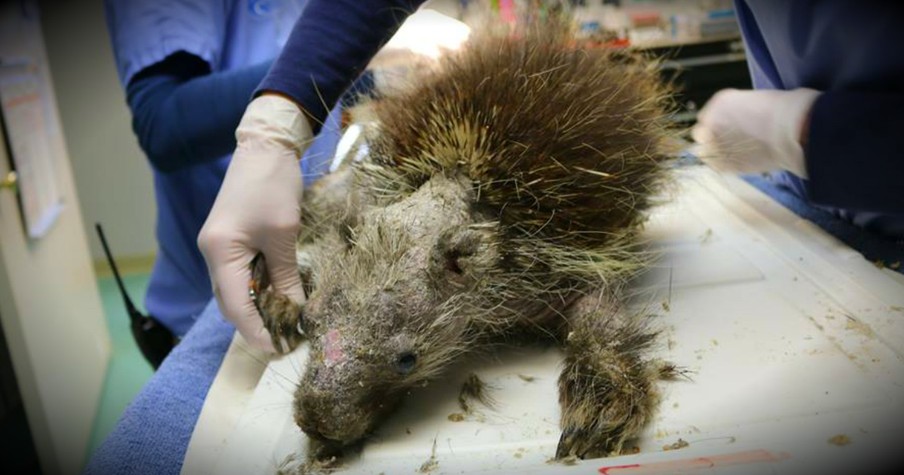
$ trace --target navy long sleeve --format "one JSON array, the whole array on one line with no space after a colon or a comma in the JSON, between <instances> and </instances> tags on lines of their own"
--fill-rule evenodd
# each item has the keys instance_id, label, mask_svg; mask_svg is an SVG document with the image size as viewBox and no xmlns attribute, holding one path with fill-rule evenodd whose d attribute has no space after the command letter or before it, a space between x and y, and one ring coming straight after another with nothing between
<instances>
[{"instance_id":1,"label":"navy long sleeve","mask_svg":"<svg viewBox=\"0 0 904 475\"><path fill-rule=\"evenodd\" d=\"M133 114L133 128L143 149L154 167L163 172L169 172L223 157L235 149L235 131L253 91L271 66L269 62L233 70L211 73L206 62L196 56L181 52L170 56L163 61L147 68L135 76L126 88L127 101Z\"/></svg>"},{"instance_id":2,"label":"navy long sleeve","mask_svg":"<svg viewBox=\"0 0 904 475\"><path fill-rule=\"evenodd\" d=\"M889 213L883 219L891 219L899 225L879 225L890 233L898 233L904 223L904 113L904 49L894 46L904 43L904 6L899 2L879 2L867 6L853 2L762 0L735 0L740 24L744 37L753 81L758 89L789 89L809 87L823 92L812 106L805 150L808 179L803 185L809 201L836 209L846 215L867 213L853 219L857 224L877 219L875 213ZM795 180L789 180L796 191Z\"/></svg>"},{"instance_id":3,"label":"navy long sleeve","mask_svg":"<svg viewBox=\"0 0 904 475\"><path fill-rule=\"evenodd\" d=\"M285 47L258 88L256 94L265 91L279 92L295 100L312 119L312 125L315 132L342 94L363 70L379 49L397 30L401 24L425 0L393 0L371 1L349 0L311 0L295 25Z\"/></svg>"},{"instance_id":4,"label":"navy long sleeve","mask_svg":"<svg viewBox=\"0 0 904 475\"><path fill-rule=\"evenodd\" d=\"M890 213L904 214L904 93L876 92L826 92L819 97L811 110L810 126L806 151L810 198L815 202L831 206Z\"/></svg>"}]
</instances>

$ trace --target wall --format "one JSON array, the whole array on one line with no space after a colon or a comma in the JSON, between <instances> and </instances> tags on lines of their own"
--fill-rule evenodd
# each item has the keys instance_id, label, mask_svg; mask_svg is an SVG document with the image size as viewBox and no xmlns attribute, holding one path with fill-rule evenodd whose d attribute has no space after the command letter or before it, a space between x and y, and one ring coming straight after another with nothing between
<instances>
[{"instance_id":1,"label":"wall","mask_svg":"<svg viewBox=\"0 0 904 475\"><path fill-rule=\"evenodd\" d=\"M16 198L10 190L0 190L0 318L31 432L43 472L49 474L76 474L81 472L111 352L111 346L94 274L68 154L64 142L53 89L34 0L0 2L0 58L19 58L2 70L3 81L30 88L30 93L4 97L5 132L0 133L0 176L6 176L13 158L25 177L29 176L27 170L41 170L40 175L30 175L46 185L54 181L63 207L53 222L39 238L28 238ZM36 183L25 178L21 184L22 196ZM32 147L35 140L42 140L44 147Z\"/></svg>"},{"instance_id":2,"label":"wall","mask_svg":"<svg viewBox=\"0 0 904 475\"><path fill-rule=\"evenodd\" d=\"M155 210L151 172L131 130L130 117L116 72L105 22L102 2L98 0L53 1L40 1L45 43L67 147L71 161L92 256L96 262L104 257L93 227L95 222L101 222L116 256L144 257L153 254L157 248L154 234Z\"/></svg>"}]
</instances>

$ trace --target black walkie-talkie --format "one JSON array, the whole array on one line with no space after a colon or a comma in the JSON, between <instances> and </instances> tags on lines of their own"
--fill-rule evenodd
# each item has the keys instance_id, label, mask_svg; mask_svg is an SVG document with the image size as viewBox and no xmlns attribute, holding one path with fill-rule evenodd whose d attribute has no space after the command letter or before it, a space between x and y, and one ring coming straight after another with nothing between
<instances>
[{"instance_id":1,"label":"black walkie-talkie","mask_svg":"<svg viewBox=\"0 0 904 475\"><path fill-rule=\"evenodd\" d=\"M152 316L142 314L134 305L126 290L105 238L101 225L97 222L95 226L105 254L118 286L130 319L131 331L140 350L149 363L156 370L175 345L176 339L170 330L164 326Z\"/></svg>"}]
</instances>

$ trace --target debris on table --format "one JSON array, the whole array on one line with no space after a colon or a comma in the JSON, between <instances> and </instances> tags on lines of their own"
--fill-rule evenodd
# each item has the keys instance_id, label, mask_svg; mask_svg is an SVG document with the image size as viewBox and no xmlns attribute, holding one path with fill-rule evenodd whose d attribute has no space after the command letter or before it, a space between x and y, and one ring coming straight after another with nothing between
<instances>
[{"instance_id":1,"label":"debris on table","mask_svg":"<svg viewBox=\"0 0 904 475\"><path fill-rule=\"evenodd\" d=\"M847 445L851 443L851 439L847 435L841 434L837 434L837 435L830 437L827 442L833 445L840 446Z\"/></svg>"},{"instance_id":2,"label":"debris on table","mask_svg":"<svg viewBox=\"0 0 904 475\"><path fill-rule=\"evenodd\" d=\"M435 456L436 450L436 440L434 437L433 445L431 450L431 454L429 459L422 464L417 471L420 473L429 473L433 471L438 467L439 463Z\"/></svg>"},{"instance_id":3,"label":"debris on table","mask_svg":"<svg viewBox=\"0 0 904 475\"><path fill-rule=\"evenodd\" d=\"M487 407L492 408L496 402L489 393L490 387L478 377L475 373L471 373L467 378L463 384L459 394L458 401L460 407L465 414L471 414L475 411L470 401L477 401ZM452 414L448 418L453 421Z\"/></svg>"},{"instance_id":4,"label":"debris on table","mask_svg":"<svg viewBox=\"0 0 904 475\"><path fill-rule=\"evenodd\" d=\"M452 422L460 422L465 420L465 415L461 413L453 413L448 415L447 419Z\"/></svg>"},{"instance_id":5,"label":"debris on table","mask_svg":"<svg viewBox=\"0 0 904 475\"><path fill-rule=\"evenodd\" d=\"M679 438L675 443L671 444L667 444L663 446L663 451L676 450L681 449L689 446L689 443L681 438Z\"/></svg>"}]
</instances>

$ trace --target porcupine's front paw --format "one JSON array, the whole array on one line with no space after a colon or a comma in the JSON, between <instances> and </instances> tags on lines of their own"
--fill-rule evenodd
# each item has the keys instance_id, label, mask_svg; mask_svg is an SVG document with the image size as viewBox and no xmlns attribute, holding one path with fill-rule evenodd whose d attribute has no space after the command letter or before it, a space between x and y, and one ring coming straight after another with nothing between
<instances>
[{"instance_id":1,"label":"porcupine's front paw","mask_svg":"<svg viewBox=\"0 0 904 475\"><path fill-rule=\"evenodd\" d=\"M560 402L562 407L561 423L562 431L554 458L561 459L569 457L592 458L607 456L620 451L626 439L633 437L646 421L646 404L642 395L634 394L633 388L620 388L621 382L602 380L598 372L594 372L575 361L569 361L559 379Z\"/></svg>"},{"instance_id":2,"label":"porcupine's front paw","mask_svg":"<svg viewBox=\"0 0 904 475\"><path fill-rule=\"evenodd\" d=\"M652 417L659 402L659 396L654 383L659 379L672 379L683 373L673 365L659 360L641 361L636 359L625 372L599 360L591 362L569 357L559 380L560 400L562 407L561 425L562 431L558 444L555 459L561 459L569 457L592 458L619 454L627 440L637 437Z\"/></svg>"},{"instance_id":3,"label":"porcupine's front paw","mask_svg":"<svg viewBox=\"0 0 904 475\"><path fill-rule=\"evenodd\" d=\"M559 379L559 393L562 432L555 457L560 459L572 456L585 458L605 456L620 453L626 440L637 437L654 414L660 400L656 386L657 380L674 376L677 372L674 366L648 357L648 353L656 339L656 334L643 316L626 310L615 295L601 291L578 299L569 309L569 327L564 349L566 354L564 367Z\"/></svg>"},{"instance_id":4,"label":"porcupine's front paw","mask_svg":"<svg viewBox=\"0 0 904 475\"><path fill-rule=\"evenodd\" d=\"M301 329L303 314L303 307L288 297L279 293L271 287L265 258L259 252L251 262L251 269L252 279L249 285L249 293L254 304L263 321L265 327L270 333L274 347L281 353L287 353L293 350L305 339Z\"/></svg>"}]
</instances>

